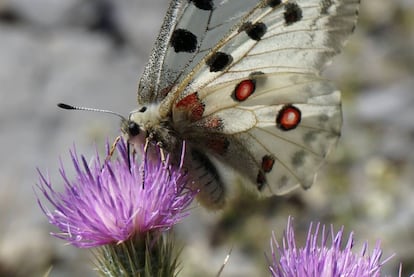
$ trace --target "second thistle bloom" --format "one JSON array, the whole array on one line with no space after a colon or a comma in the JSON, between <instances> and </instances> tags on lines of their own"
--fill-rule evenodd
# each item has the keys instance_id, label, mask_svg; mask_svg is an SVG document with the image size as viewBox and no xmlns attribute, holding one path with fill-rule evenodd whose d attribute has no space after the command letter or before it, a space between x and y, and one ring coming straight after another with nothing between
<instances>
[{"instance_id":1,"label":"second thistle bloom","mask_svg":"<svg viewBox=\"0 0 414 277\"><path fill-rule=\"evenodd\" d=\"M295 236L292 224L292 218L289 218L287 228L283 236L282 245L278 243L274 236L271 241L272 263L269 267L271 273L273 277L304 277L311 276L340 277L344 276L351 277L379 277L382 265L392 257L381 262L382 252L379 241L370 256L367 252L368 245L365 243L360 253L354 253L352 250L354 242L353 233L351 233L345 246L342 246L343 232L343 227L335 234L332 226L326 235L325 225L317 224L314 231L311 223L304 248L296 246ZM330 238L331 243L327 244Z\"/></svg>"},{"instance_id":2,"label":"second thistle bloom","mask_svg":"<svg viewBox=\"0 0 414 277\"><path fill-rule=\"evenodd\" d=\"M142 169L130 155L127 150L126 143L122 140L117 145L117 160L106 160L102 162L98 154L90 166L83 155L79 158L75 150L70 151L72 161L76 171L76 179L71 182L62 165L60 171L64 184L64 190L61 194L54 189L49 178L40 172L40 182L38 187L54 209L50 210L38 199L39 204L51 223L59 228L60 232L52 235L67 241L71 244L81 248L91 247L113 243L120 243L137 236L144 236L149 232L167 230L187 215L185 211L197 193L187 188L185 177L181 172L180 168L175 169L159 160L155 161L148 161L145 168L145 187L142 187ZM109 147L107 143L107 151L109 154Z\"/></svg>"}]
</instances>

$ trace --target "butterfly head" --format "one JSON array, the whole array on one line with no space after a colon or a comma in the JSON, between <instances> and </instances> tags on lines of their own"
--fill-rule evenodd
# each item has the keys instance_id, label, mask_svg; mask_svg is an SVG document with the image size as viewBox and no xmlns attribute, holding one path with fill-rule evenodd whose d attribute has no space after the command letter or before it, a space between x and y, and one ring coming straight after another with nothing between
<instances>
[{"instance_id":1,"label":"butterfly head","mask_svg":"<svg viewBox=\"0 0 414 277\"><path fill-rule=\"evenodd\" d=\"M150 136L154 127L158 126L160 121L159 118L158 105L151 105L149 106L143 106L131 112L127 120L123 120L121 125L121 129L126 136L129 143L135 146L139 146L144 144L146 139Z\"/></svg>"}]
</instances>

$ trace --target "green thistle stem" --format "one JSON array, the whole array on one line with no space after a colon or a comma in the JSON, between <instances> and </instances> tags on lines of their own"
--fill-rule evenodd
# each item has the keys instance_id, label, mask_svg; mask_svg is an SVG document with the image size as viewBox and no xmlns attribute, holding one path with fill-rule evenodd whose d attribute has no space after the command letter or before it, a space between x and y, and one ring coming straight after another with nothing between
<instances>
[{"instance_id":1,"label":"green thistle stem","mask_svg":"<svg viewBox=\"0 0 414 277\"><path fill-rule=\"evenodd\" d=\"M96 261L97 270L101 276L109 277L167 277L176 276L177 272L179 251L174 251L174 241L169 233L162 235L158 233L148 234L145 238L139 237L134 238L119 244L106 245L98 248L94 253Z\"/></svg>"}]
</instances>

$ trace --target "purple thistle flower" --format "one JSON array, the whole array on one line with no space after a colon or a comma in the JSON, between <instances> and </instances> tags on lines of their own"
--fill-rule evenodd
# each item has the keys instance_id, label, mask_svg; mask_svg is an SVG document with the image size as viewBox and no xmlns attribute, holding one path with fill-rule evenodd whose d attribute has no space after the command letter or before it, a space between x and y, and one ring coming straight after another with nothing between
<instances>
[{"instance_id":1,"label":"purple thistle flower","mask_svg":"<svg viewBox=\"0 0 414 277\"><path fill-rule=\"evenodd\" d=\"M351 233L344 248L342 250L343 227L334 235L333 225L330 230L331 236L331 245L329 246L326 232L324 224L320 235L320 223L316 224L315 232L311 223L304 248L297 248L295 241L295 236L292 224L293 219L289 216L287 227L282 240L282 247L276 242L274 232L271 241L272 264L268 267L273 277L299 277L312 276L335 277L375 277L380 275L382 265L388 261L392 256L381 262L382 251L380 247L380 242L377 243L370 256L366 256L367 252L368 244L365 242L360 253L354 253L351 251L354 244L353 233ZM320 236L320 244L317 243Z\"/></svg>"},{"instance_id":2,"label":"purple thistle flower","mask_svg":"<svg viewBox=\"0 0 414 277\"><path fill-rule=\"evenodd\" d=\"M145 171L145 187L142 187L142 170L132 156L129 165L128 158L129 154L125 143L122 139L117 145L118 158L114 161L106 160L102 164L98 153L92 165L88 165L83 155L79 159L75 149L69 152L76 171L76 180L71 182L65 172L63 165L60 166L60 173L64 182L64 192L60 193L54 190L48 177L40 172L40 183L38 187L50 204L54 207L53 212L46 208L38 198L39 205L51 223L60 229L61 233L52 233L52 235L65 240L76 247L85 248L116 243L121 243L136 236L144 238L146 233L156 231L164 231L170 228L188 214L185 210L195 197L196 192L187 188L185 177L181 172L181 168L175 168L165 165L159 160L146 162ZM109 144L106 143L107 153L109 153Z\"/></svg>"}]
</instances>

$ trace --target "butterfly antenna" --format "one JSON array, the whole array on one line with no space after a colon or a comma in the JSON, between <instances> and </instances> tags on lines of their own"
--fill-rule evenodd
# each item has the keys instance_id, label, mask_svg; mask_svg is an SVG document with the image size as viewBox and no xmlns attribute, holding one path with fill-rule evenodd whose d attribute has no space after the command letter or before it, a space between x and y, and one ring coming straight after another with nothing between
<instances>
[{"instance_id":1,"label":"butterfly antenna","mask_svg":"<svg viewBox=\"0 0 414 277\"><path fill-rule=\"evenodd\" d=\"M109 110L99 109L84 107L75 106L63 103L59 103L56 105L60 108L67 110L78 110L85 111L98 112L110 114L117 116L123 121L127 121L127 119L123 116L120 114Z\"/></svg>"},{"instance_id":2,"label":"butterfly antenna","mask_svg":"<svg viewBox=\"0 0 414 277\"><path fill-rule=\"evenodd\" d=\"M97 112L115 115L121 119L122 124L127 124L128 120L125 117L118 113L109 110L99 109L84 107L80 107L67 104L63 103L59 103L56 105L60 108L67 110L77 110L86 111ZM118 136L113 143L110 149L110 151L108 155L105 160L109 161L113 154L115 150L117 144L121 138L122 137ZM131 169L131 163L129 155L128 153L128 163L129 169ZM128 145L128 152L129 154L129 143Z\"/></svg>"}]
</instances>

